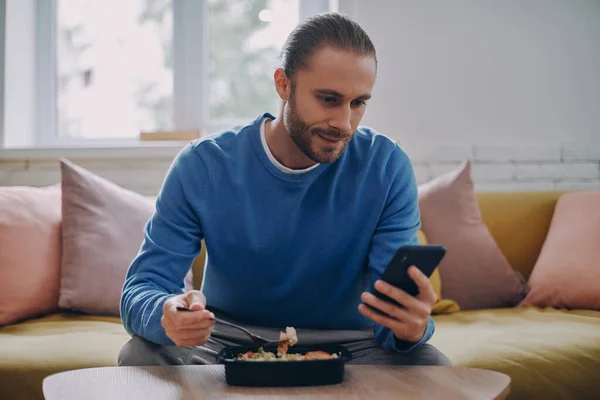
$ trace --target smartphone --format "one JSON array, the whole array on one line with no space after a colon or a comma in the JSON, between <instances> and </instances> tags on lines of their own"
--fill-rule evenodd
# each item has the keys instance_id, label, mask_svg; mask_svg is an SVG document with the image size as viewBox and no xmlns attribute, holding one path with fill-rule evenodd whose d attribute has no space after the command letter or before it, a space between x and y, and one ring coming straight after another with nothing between
<instances>
[{"instance_id":1,"label":"smartphone","mask_svg":"<svg viewBox=\"0 0 600 400\"><path fill-rule=\"evenodd\" d=\"M387 266L380 279L390 284L403 290L412 296L417 296L419 291L417 286L408 274L407 269L411 266L415 266L428 277L430 277L445 255L447 250L441 245L428 244L426 245L407 245L399 248ZM373 288L373 294L382 299L389 302L395 303L397 302Z\"/></svg>"}]
</instances>

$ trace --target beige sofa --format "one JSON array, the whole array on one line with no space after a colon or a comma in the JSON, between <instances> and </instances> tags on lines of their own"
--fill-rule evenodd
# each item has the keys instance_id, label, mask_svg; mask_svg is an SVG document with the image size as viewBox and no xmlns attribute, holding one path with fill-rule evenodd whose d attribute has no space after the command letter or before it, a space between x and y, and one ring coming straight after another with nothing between
<instances>
[{"instance_id":1,"label":"beige sofa","mask_svg":"<svg viewBox=\"0 0 600 400\"><path fill-rule=\"evenodd\" d=\"M563 311L548 309L507 309L463 311L447 315L435 315L436 332L431 342L447 355L455 365L490 369L508 374L512 380L511 399L600 399L600 311L579 310ZM68 313L61 313L30 320L0 329L0 399L42 399L42 379L50 374L71 369L116 365L119 349L129 339L118 318ZM478 197L484 219L496 240L513 267L527 278L530 274L546 235L559 192L537 192L533 193L480 193ZM196 278L202 276L202 253L194 268ZM200 282L196 279L195 286L199 287Z\"/></svg>"}]
</instances>

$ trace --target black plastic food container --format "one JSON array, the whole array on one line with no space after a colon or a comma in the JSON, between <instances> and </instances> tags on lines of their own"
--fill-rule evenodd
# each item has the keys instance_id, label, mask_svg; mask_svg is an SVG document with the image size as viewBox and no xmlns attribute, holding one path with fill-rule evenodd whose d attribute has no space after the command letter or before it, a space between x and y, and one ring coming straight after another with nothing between
<instances>
[{"instance_id":1,"label":"black plastic food container","mask_svg":"<svg viewBox=\"0 0 600 400\"><path fill-rule=\"evenodd\" d=\"M352 355L345 347L338 345L329 345L307 346L296 345L289 347L288 353L306 353L312 351L322 351L338 355L338 358L323 360L273 361L247 361L237 360L237 354L249 351L257 352L259 346L239 346L227 347L220 351L217 357L217 362L224 365L225 369L226 381L229 385L238 386L310 386L336 384L343 380L345 371L345 363L352 359ZM277 354L277 345L264 347L265 352L269 351Z\"/></svg>"}]
</instances>

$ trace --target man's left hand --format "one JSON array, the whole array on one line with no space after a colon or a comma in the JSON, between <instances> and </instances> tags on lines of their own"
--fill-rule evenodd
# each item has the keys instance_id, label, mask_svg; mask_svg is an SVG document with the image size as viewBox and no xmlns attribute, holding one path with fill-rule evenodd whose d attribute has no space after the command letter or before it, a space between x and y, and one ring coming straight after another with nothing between
<instances>
[{"instance_id":1,"label":"man's left hand","mask_svg":"<svg viewBox=\"0 0 600 400\"><path fill-rule=\"evenodd\" d=\"M375 282L375 289L381 293L393 299L404 307L382 300L370 293L366 292L362 294L361 298L363 302L380 311L383 315L371 309L364 304L359 304L359 311L374 322L390 329L398 339L415 343L421 340L427 327L432 307L437 302L437 297L429 280L417 267L411 266L408 270L408 274L418 287L419 293L415 298L404 291L381 280Z\"/></svg>"}]
</instances>

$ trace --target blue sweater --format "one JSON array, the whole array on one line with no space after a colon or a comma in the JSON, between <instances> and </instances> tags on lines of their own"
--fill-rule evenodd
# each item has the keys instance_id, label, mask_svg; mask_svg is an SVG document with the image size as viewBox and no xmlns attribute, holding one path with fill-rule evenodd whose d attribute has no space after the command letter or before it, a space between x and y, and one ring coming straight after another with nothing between
<instances>
[{"instance_id":1,"label":"blue sweater","mask_svg":"<svg viewBox=\"0 0 600 400\"><path fill-rule=\"evenodd\" d=\"M366 127L358 129L341 157L332 164L321 164L301 174L284 173L269 158L261 141L260 128L263 118L274 118L268 112L247 125L191 142L176 157L166 177L156 203L156 210L146 226L144 241L126 276L121 301L121 317L127 331L159 344L172 345L160 323L163 302L171 295L183 293L183 281L204 239L208 256L202 288L208 306L225 312L244 322L263 326L329 329L356 329L373 325L374 336L382 348L407 351L429 340L435 330L432 318L420 343L411 343L398 340L389 329L373 323L358 311L361 292L370 289L400 245L418 243L416 232L420 226L416 183L409 158L396 143Z\"/></svg>"}]
</instances>

